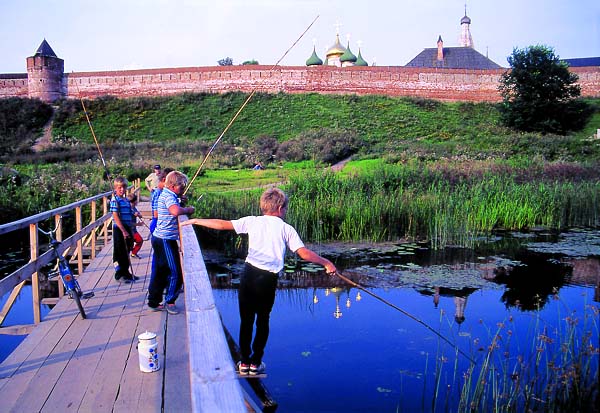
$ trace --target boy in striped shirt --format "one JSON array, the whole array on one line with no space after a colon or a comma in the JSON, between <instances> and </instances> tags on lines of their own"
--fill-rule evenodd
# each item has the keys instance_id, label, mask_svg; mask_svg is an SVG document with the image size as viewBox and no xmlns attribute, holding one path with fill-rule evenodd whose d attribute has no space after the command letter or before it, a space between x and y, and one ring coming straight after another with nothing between
<instances>
[{"instance_id":1,"label":"boy in striped shirt","mask_svg":"<svg viewBox=\"0 0 600 413\"><path fill-rule=\"evenodd\" d=\"M127 185L127 180L122 177L116 177L113 182L113 195L110 202L110 211L113 217L113 261L115 268L115 280L128 283L138 279L129 272L130 263L129 256L133 243L133 232L134 218L129 199L126 197Z\"/></svg>"},{"instance_id":2,"label":"boy in striped shirt","mask_svg":"<svg viewBox=\"0 0 600 413\"><path fill-rule=\"evenodd\" d=\"M187 177L179 171L172 171L166 177L164 187L158 200L158 219L156 227L152 235L151 241L154 252L152 262L152 270L148 293L148 305L151 310L156 311L166 310L169 314L176 314L180 311L176 307L175 302L179 294L183 281L178 242L179 238L178 215L190 215L195 211L194 207L181 207L178 197L182 194L187 184ZM166 292L163 303L163 292L166 287Z\"/></svg>"}]
</instances>

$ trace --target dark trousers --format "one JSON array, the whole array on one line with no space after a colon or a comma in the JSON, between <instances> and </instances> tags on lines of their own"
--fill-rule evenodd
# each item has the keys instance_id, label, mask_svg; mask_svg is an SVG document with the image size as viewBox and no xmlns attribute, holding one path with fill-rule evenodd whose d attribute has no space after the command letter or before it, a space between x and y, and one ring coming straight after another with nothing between
<instances>
[{"instance_id":1,"label":"dark trousers","mask_svg":"<svg viewBox=\"0 0 600 413\"><path fill-rule=\"evenodd\" d=\"M117 263L115 270L115 279L118 279L122 277L127 278L132 277L129 271L130 263L129 254L133 245L133 239L132 232L128 229L130 235L126 240L122 232L117 226L113 226L113 263Z\"/></svg>"},{"instance_id":2,"label":"dark trousers","mask_svg":"<svg viewBox=\"0 0 600 413\"><path fill-rule=\"evenodd\" d=\"M178 244L176 240L168 240L152 236L151 241L153 251L151 277L148 292L148 306L153 307L157 307L163 300L163 292L166 287L166 294L164 298L165 303L170 304L174 303L178 297L181 288L183 284L183 279Z\"/></svg>"},{"instance_id":3,"label":"dark trousers","mask_svg":"<svg viewBox=\"0 0 600 413\"><path fill-rule=\"evenodd\" d=\"M238 297L240 318L240 327L239 342L242 360L243 364L252 364L259 365L262 361L269 334L270 313L274 304L278 274L256 268L246 262L240 282ZM256 323L256 331L253 342L252 337L255 321Z\"/></svg>"}]
</instances>

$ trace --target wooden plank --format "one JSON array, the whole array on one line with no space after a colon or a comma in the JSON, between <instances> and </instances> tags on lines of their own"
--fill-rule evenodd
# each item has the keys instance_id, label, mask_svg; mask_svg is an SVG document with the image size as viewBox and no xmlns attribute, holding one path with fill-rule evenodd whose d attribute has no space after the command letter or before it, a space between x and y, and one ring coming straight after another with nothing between
<instances>
[{"instance_id":1,"label":"wooden plank","mask_svg":"<svg viewBox=\"0 0 600 413\"><path fill-rule=\"evenodd\" d=\"M24 341L21 346L6 359L0 366L3 375L5 371L11 373L7 381L3 384L1 389L3 397L0 398L0 411L8 411L17 407L23 411L38 411L33 406L39 400L47 397L53 386L38 386L39 371L46 365L63 361L67 354L60 354L56 352L67 328L75 319L74 315L66 316L47 322L42 322ZM28 397L32 399L31 403L27 402Z\"/></svg>"},{"instance_id":2,"label":"wooden plank","mask_svg":"<svg viewBox=\"0 0 600 413\"><path fill-rule=\"evenodd\" d=\"M169 407L169 411L176 412L188 412L192 410L191 399L191 390L188 372L190 367L189 362L189 352L187 332L187 323L185 309L184 305L180 314L168 317L165 345L166 347L166 354L164 358L164 405ZM182 296L178 301L184 301Z\"/></svg>"},{"instance_id":3,"label":"wooden plank","mask_svg":"<svg viewBox=\"0 0 600 413\"><path fill-rule=\"evenodd\" d=\"M186 312L190 359L190 370L192 394L192 412L240 412L245 410L244 396L234 370L233 361L229 352L214 299L199 245L192 226L181 227L182 246L184 244L183 259L183 267L185 279L185 290ZM184 216L179 220L186 220Z\"/></svg>"},{"instance_id":4,"label":"wooden plank","mask_svg":"<svg viewBox=\"0 0 600 413\"><path fill-rule=\"evenodd\" d=\"M56 387L46 402L42 411L50 412L75 410L82 404L87 391L95 392L95 387L89 385L95 376L103 377L107 369L115 368L120 371L119 367L102 364L101 359L104 351L112 351L111 337L113 337L119 317L125 312L127 306L139 306L140 291L130 291L127 284L115 285L116 290L107 288L98 298L102 301L97 313L90 315L94 322L89 333L85 336L66 369L64 373L57 382ZM127 291L127 300L123 300L124 295L115 292ZM117 387L117 383L113 383L113 387ZM78 379L73 383L74 377Z\"/></svg>"},{"instance_id":5,"label":"wooden plank","mask_svg":"<svg viewBox=\"0 0 600 413\"><path fill-rule=\"evenodd\" d=\"M146 309L145 302L131 309L135 312L129 319L136 321L131 323L132 331L129 336L133 338L130 344L130 353L126 363L121 383L120 391L113 409L114 412L149 411L160 412L162 401L162 371L151 373L142 373L139 368L139 359L136 347L138 335L146 331L156 332L159 349L164 349L164 331L167 314Z\"/></svg>"}]
</instances>

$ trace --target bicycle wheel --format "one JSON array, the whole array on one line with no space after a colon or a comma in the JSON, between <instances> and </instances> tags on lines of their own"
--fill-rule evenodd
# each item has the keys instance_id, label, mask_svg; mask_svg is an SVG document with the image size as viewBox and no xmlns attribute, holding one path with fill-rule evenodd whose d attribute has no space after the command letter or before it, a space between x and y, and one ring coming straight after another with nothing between
<instances>
[{"instance_id":1,"label":"bicycle wheel","mask_svg":"<svg viewBox=\"0 0 600 413\"><path fill-rule=\"evenodd\" d=\"M82 319L86 319L86 317L87 317L84 309L82 305L80 296L76 290L75 290L71 292L71 296L76 303L80 313L82 317Z\"/></svg>"}]
</instances>

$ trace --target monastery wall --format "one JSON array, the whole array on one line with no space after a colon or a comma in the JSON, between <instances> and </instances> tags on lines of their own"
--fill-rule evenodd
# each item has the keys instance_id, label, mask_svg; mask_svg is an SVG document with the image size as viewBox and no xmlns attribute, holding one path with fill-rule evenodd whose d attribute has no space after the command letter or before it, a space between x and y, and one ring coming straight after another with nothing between
<instances>
[{"instance_id":1,"label":"monastery wall","mask_svg":"<svg viewBox=\"0 0 600 413\"><path fill-rule=\"evenodd\" d=\"M271 66L230 66L173 68L119 71L85 72L64 74L61 87L63 96L70 98L95 98L107 95L123 98L141 96L162 96L192 92L223 93L231 91L251 92L255 87L258 92L277 93L309 93L405 96L419 97L447 101L497 102L502 99L497 89L500 76L506 69L484 70L418 68L397 66L353 67L342 68L327 66L306 67L302 66L282 66L271 70ZM583 96L600 97L600 67L571 68L571 70L578 74ZM27 77L23 74L13 75L0 75L0 97L17 96L28 97Z\"/></svg>"},{"instance_id":2,"label":"monastery wall","mask_svg":"<svg viewBox=\"0 0 600 413\"><path fill-rule=\"evenodd\" d=\"M158 69L112 72L92 72L67 74L66 95L72 98L93 98L105 95L121 97L170 95L186 92L198 92L221 93L232 91L249 92L256 88L260 92L355 94L362 95L376 94L394 96L413 96L451 101L500 101L500 96L497 91L497 82L503 70L474 70L431 69L396 67L353 67L341 68L324 66L314 67L291 66L277 67L272 71L270 66L228 66L224 67L203 67L172 69Z\"/></svg>"},{"instance_id":3,"label":"monastery wall","mask_svg":"<svg viewBox=\"0 0 600 413\"><path fill-rule=\"evenodd\" d=\"M21 97L25 98L29 96L28 82L27 73L21 74L6 74L4 75L0 74L0 98L17 97Z\"/></svg>"}]
</instances>

